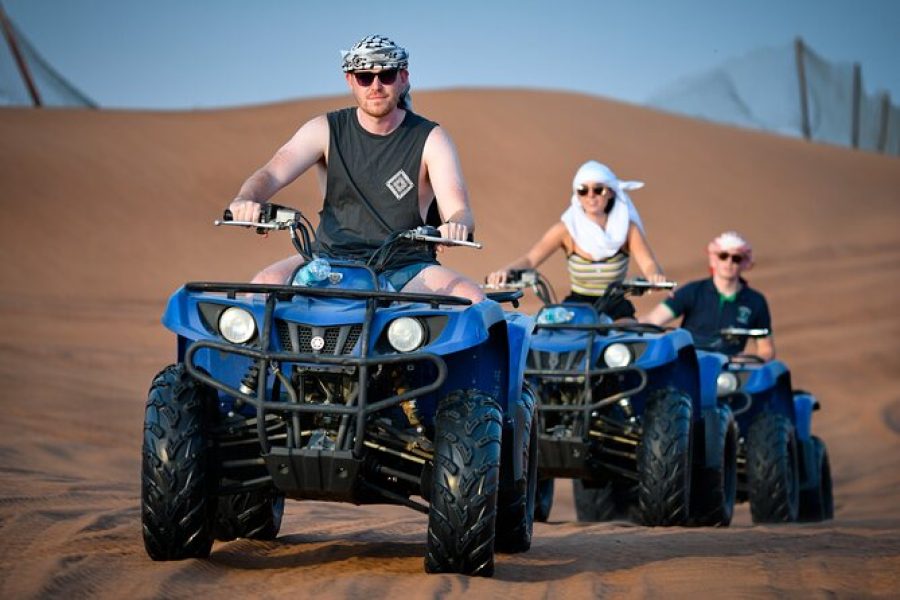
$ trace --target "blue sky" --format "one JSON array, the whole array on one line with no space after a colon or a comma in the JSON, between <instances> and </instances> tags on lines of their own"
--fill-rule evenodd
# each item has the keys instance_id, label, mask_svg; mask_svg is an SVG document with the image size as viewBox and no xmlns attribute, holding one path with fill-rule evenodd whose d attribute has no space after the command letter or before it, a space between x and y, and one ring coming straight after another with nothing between
<instances>
[{"instance_id":1,"label":"blue sky","mask_svg":"<svg viewBox=\"0 0 900 600\"><path fill-rule=\"evenodd\" d=\"M523 87L571 90L639 103L679 78L702 72L760 47L788 44L799 34L817 52L830 61L861 62L865 91L888 90L895 104L900 100L900 0L593 0L444 1L268 0L0 0L13 20L50 64L102 107L181 109L239 105L345 93L339 53L365 34L387 34L410 51L413 90L455 87Z\"/></svg>"}]
</instances>

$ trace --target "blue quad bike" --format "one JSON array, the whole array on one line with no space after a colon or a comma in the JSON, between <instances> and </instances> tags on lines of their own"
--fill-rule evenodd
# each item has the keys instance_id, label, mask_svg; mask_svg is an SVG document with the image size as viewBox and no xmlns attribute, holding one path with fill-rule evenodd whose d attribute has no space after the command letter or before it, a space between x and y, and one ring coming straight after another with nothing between
<instances>
[{"instance_id":1,"label":"blue quad bike","mask_svg":"<svg viewBox=\"0 0 900 600\"><path fill-rule=\"evenodd\" d=\"M511 271L508 287L533 289L544 305L538 314L525 372L539 399L539 478L535 519L547 520L553 502L553 481L557 478L573 478L576 513L580 521L599 521L622 517L633 518L646 525L729 525L733 513L736 474L737 428L728 405L717 398L716 379L726 359L720 355L696 352L690 333L682 329L666 329L648 324L612 322L603 308L625 294L637 295L649 289L670 288L675 284L654 285L640 279L613 286L596 304L556 303L550 284L536 270Z\"/></svg>"},{"instance_id":2,"label":"blue quad bike","mask_svg":"<svg viewBox=\"0 0 900 600\"><path fill-rule=\"evenodd\" d=\"M522 292L502 292L479 304L454 296L396 292L372 264L316 258L312 255L311 226L299 211L268 204L259 223L216 221L268 231L287 230L306 262L289 285L199 282L187 283L170 298L162 323L177 335L177 360L154 378L146 405L142 460L142 518L145 549L154 561L209 556L214 541L241 538L272 540L278 535L286 499L401 504L428 514L425 571L491 576L496 552L518 553L530 549L537 474L536 401L522 379L533 320L522 314L504 311L498 302L515 302ZM391 235L376 255L382 256L402 243L477 245L440 238L435 228L422 227Z\"/></svg>"},{"instance_id":3,"label":"blue quad bike","mask_svg":"<svg viewBox=\"0 0 900 600\"><path fill-rule=\"evenodd\" d=\"M834 513L831 472L826 444L812 433L812 413L820 408L818 400L809 392L792 388L790 369L780 360L765 361L753 355L730 356L718 378L719 399L731 407L739 428L737 467L738 482L737 501L749 500L752 519L756 523L771 523L799 521L819 521L832 519ZM766 336L768 329L727 328L720 333L724 337L744 338Z\"/></svg>"}]
</instances>

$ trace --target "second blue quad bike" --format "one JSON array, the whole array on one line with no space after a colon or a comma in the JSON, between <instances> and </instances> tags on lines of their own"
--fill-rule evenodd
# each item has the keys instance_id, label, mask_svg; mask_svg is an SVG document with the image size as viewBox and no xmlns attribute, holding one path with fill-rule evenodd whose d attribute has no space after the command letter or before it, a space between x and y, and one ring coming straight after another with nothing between
<instances>
[{"instance_id":1,"label":"second blue quad bike","mask_svg":"<svg viewBox=\"0 0 900 600\"><path fill-rule=\"evenodd\" d=\"M522 292L504 292L477 304L455 296L396 292L378 271L377 257L400 243L469 245L440 237L437 229L424 227L391 235L370 263L324 259L312 255L311 226L299 211L268 204L259 223L217 222L272 231L287 231L306 261L290 285L204 282L187 283L171 297L162 322L176 335L176 361L154 377L146 404L142 460L142 518L145 549L155 561L209 556L214 540L275 539L280 527L286 499L399 504L428 514L425 571L491 576L496 552L522 552L530 548L537 477L536 400L522 379L533 320L522 314L503 310L498 302L514 301Z\"/></svg>"},{"instance_id":2,"label":"second blue quad bike","mask_svg":"<svg viewBox=\"0 0 900 600\"><path fill-rule=\"evenodd\" d=\"M730 406L739 427L738 462L738 500L749 500L752 518L755 523L770 523L799 521L820 521L833 518L834 512L831 471L826 444L812 433L812 413L820 408L818 400L809 392L793 388L789 368L780 360L765 361L753 355L737 355L729 358L718 378L718 391L721 401ZM769 333L766 329L729 328L721 332L722 336L741 338L765 336Z\"/></svg>"},{"instance_id":3,"label":"second blue quad bike","mask_svg":"<svg viewBox=\"0 0 900 600\"><path fill-rule=\"evenodd\" d=\"M535 270L511 272L509 287L532 288L545 304L537 316L525 373L540 399L539 420L540 459L536 519L547 520L552 504L555 478L572 478L578 520L597 521L627 517L648 525L729 525L733 510L736 480L737 428L728 405L717 398L716 379L726 359L720 355L696 352L691 335L683 329L669 329L633 322L613 322L604 313L604 306L625 294L639 294L650 289L669 289L675 284L652 284L638 279L615 285L596 304L555 303L550 284Z\"/></svg>"}]
</instances>

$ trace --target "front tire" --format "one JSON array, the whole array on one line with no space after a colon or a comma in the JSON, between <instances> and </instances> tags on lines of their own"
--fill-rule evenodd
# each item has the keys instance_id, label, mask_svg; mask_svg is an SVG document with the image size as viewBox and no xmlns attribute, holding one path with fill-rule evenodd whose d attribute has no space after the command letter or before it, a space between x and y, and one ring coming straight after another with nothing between
<instances>
[{"instance_id":1,"label":"front tire","mask_svg":"<svg viewBox=\"0 0 900 600\"><path fill-rule=\"evenodd\" d=\"M457 573L480 576L492 576L494 568L494 539L502 437L502 417L500 408L492 398L475 390L454 392L441 402L435 417L435 440L433 474L425 564L425 570L430 573Z\"/></svg>"},{"instance_id":2,"label":"front tire","mask_svg":"<svg viewBox=\"0 0 900 600\"><path fill-rule=\"evenodd\" d=\"M801 490L800 495L799 520L811 522L833 519L834 511L831 473L830 464L826 447L823 441L816 436L812 436L811 441L813 456L811 463L814 470L810 475L812 479L811 486L807 489Z\"/></svg>"},{"instance_id":3,"label":"front tire","mask_svg":"<svg viewBox=\"0 0 900 600\"><path fill-rule=\"evenodd\" d=\"M690 512L691 469L692 461L692 407L690 398L680 391L670 388L654 392L649 398L644 416L643 433L637 451L638 487L638 509L641 523L650 526L686 525Z\"/></svg>"},{"instance_id":4,"label":"front tire","mask_svg":"<svg viewBox=\"0 0 900 600\"><path fill-rule=\"evenodd\" d=\"M783 415L774 413L763 413L751 426L748 432L747 451L748 490L753 523L771 523L792 522L797 520L799 509L799 479L797 446L794 428L789 419Z\"/></svg>"},{"instance_id":5,"label":"front tire","mask_svg":"<svg viewBox=\"0 0 900 600\"><path fill-rule=\"evenodd\" d=\"M169 366L158 374L152 383L145 408L144 433L142 452L142 524L145 549L152 560L177 560L209 557L212 545L216 502L211 492L214 481L206 424L215 399L213 391L190 377L182 364Z\"/></svg>"},{"instance_id":6,"label":"front tire","mask_svg":"<svg viewBox=\"0 0 900 600\"><path fill-rule=\"evenodd\" d=\"M720 461L717 467L706 467L700 464L694 474L691 501L692 523L702 526L727 526L731 524L736 496L737 478L737 467L736 463L738 440L738 428L731 411L728 407L718 407L713 411L717 436L714 447L706 450L720 452Z\"/></svg>"}]
</instances>

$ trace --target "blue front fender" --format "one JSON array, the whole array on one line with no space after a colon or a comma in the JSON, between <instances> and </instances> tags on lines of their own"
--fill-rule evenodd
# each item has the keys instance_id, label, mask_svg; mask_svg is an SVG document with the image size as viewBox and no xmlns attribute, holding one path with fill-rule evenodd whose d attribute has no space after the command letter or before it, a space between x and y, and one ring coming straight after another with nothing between
<instances>
[{"instance_id":1,"label":"blue front fender","mask_svg":"<svg viewBox=\"0 0 900 600\"><path fill-rule=\"evenodd\" d=\"M519 402L522 394L522 386L529 348L529 345L534 327L534 319L523 313L505 313L507 329L509 352L509 371L508 396L511 401Z\"/></svg>"}]
</instances>

